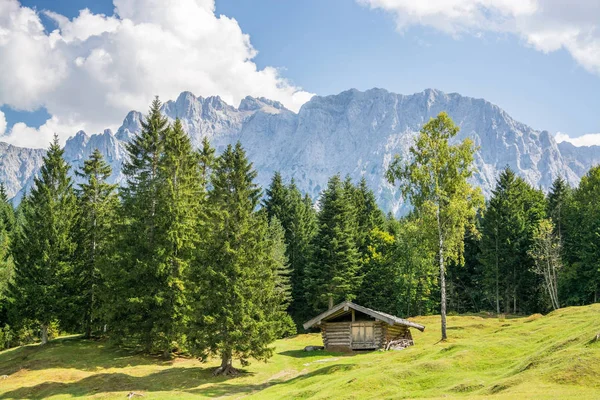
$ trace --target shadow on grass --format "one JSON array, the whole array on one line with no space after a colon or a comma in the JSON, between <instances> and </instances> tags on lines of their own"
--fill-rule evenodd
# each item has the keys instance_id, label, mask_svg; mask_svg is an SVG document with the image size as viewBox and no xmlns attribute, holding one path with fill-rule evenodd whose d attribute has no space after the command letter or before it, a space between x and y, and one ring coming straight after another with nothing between
<instances>
[{"instance_id":1,"label":"shadow on grass","mask_svg":"<svg viewBox=\"0 0 600 400\"><path fill-rule=\"evenodd\" d=\"M331 374L343 371L349 371L357 366L354 364L334 364L316 370L309 373L303 374L290 379L275 379L264 382L260 384L251 384L237 383L233 380L216 384L206 388L188 390L189 393L211 397L218 397L236 394L249 394L261 391L273 386L282 386L293 385L299 382L318 376Z\"/></svg>"},{"instance_id":2,"label":"shadow on grass","mask_svg":"<svg viewBox=\"0 0 600 400\"><path fill-rule=\"evenodd\" d=\"M278 352L277 354L290 357L303 359L304 358L311 358L325 356L329 356L342 357L351 356L355 354L359 354L361 353L345 352L330 352L322 350L313 351L295 350L287 350L289 351Z\"/></svg>"},{"instance_id":3,"label":"shadow on grass","mask_svg":"<svg viewBox=\"0 0 600 400\"><path fill-rule=\"evenodd\" d=\"M141 365L171 365L171 362L155 357L145 355L129 350L122 349L102 341L87 340L76 337L54 339L46 345L42 346L38 344L19 347L0 353L0 375L10 375L22 369L35 370L42 370L50 368L58 368L77 369L87 371L92 371L102 368L120 368Z\"/></svg>"},{"instance_id":4,"label":"shadow on grass","mask_svg":"<svg viewBox=\"0 0 600 400\"><path fill-rule=\"evenodd\" d=\"M186 368L173 368L141 377L137 377L122 373L101 373L71 383L55 382L46 382L33 386L20 388L3 394L1 398L12 399L42 399L54 396L86 397L104 393L133 391L138 392L180 391L192 394L214 397L237 394L248 394L260 391L275 385L290 385L316 376L330 374L355 368L355 364L336 364L321 368L312 372L298 376L288 380L282 379L275 379L259 384L250 384L239 382L238 378L252 375L244 372L236 377L216 377L212 375L213 368L190 367ZM213 384L207 387L198 388L199 385Z\"/></svg>"}]
</instances>

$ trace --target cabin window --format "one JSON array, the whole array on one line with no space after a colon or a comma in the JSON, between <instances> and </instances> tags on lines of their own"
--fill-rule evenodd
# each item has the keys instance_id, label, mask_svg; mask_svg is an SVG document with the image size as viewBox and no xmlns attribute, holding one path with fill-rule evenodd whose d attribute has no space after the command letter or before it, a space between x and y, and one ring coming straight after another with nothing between
<instances>
[{"instance_id":1,"label":"cabin window","mask_svg":"<svg viewBox=\"0 0 600 400\"><path fill-rule=\"evenodd\" d=\"M352 324L352 341L353 347L371 346L374 345L374 328L373 324L358 323L356 324Z\"/></svg>"}]
</instances>

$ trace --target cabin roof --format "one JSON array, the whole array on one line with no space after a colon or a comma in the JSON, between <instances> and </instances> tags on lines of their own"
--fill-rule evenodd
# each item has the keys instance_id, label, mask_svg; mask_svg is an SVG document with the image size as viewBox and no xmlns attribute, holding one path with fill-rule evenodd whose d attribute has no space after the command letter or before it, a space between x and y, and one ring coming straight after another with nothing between
<instances>
[{"instance_id":1,"label":"cabin roof","mask_svg":"<svg viewBox=\"0 0 600 400\"><path fill-rule=\"evenodd\" d=\"M401 325L415 328L423 332L426 327L395 316L358 305L349 301L345 301L324 312L303 324L304 329L308 329L319 324L324 320L331 319L346 313L350 308L368 315L376 319L384 322L390 325Z\"/></svg>"}]
</instances>

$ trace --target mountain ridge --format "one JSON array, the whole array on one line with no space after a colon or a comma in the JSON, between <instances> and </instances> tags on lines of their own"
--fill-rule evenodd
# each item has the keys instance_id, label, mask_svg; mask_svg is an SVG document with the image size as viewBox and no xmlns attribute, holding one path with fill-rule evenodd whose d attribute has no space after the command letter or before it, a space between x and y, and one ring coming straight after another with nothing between
<instances>
[{"instance_id":1,"label":"mountain ridge","mask_svg":"<svg viewBox=\"0 0 600 400\"><path fill-rule=\"evenodd\" d=\"M275 171L280 171L285 179L293 178L300 189L316 198L332 174L340 173L356 180L364 176L383 208L397 214L403 212L403 202L398 191L385 180L385 171L396 153L406 157L413 138L424 123L445 110L461 128L457 141L469 136L479 148L474 160L479 171L472 181L490 195L499 171L508 165L534 186L547 189L556 176L562 176L574 186L589 168L600 161L600 147L576 147L564 142L558 144L549 132L536 130L514 119L502 109L489 101L431 89L409 95L397 94L378 87L364 91L350 89L335 95L315 96L294 113L278 102L263 98L245 97L236 108L216 96L204 97L185 92L163 104L162 111L171 121L180 118L194 145L198 147L205 136L219 152L239 139L258 171L258 183L265 188ZM120 182L123 177L119 170L126 155L124 146L141 128L142 112L130 111L115 134L109 130L93 135L80 132L67 140L64 157L77 169L96 146L106 156L114 171L111 182ZM40 168L40 149L10 148L0 146L0 179L9 178L8 194L16 194L16 202L31 183L31 176ZM15 170L27 171L18 175Z\"/></svg>"}]
</instances>

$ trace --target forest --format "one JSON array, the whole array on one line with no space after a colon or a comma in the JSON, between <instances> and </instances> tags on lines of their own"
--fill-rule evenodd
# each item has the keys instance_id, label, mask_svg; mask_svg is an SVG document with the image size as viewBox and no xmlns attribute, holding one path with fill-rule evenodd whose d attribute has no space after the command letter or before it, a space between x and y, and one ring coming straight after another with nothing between
<instances>
[{"instance_id":1,"label":"forest","mask_svg":"<svg viewBox=\"0 0 600 400\"><path fill-rule=\"evenodd\" d=\"M446 338L445 313L488 312L498 314L545 313L561 307L597 303L600 290L600 167L593 167L574 188L559 176L548 193L533 187L507 167L499 176L491 197L485 201L478 189L469 185L476 148L468 139L453 145L458 128L444 112L424 126L416 138L408 159L395 158L388 170L389 184L397 184L413 210L399 219L382 211L365 180L354 182L339 175L332 176L318 200L310 198L276 172L264 192L255 182L256 172L239 143L217 155L207 139L196 151L179 121L170 124L160 112L161 102L156 98L142 124L142 132L127 145L128 158L123 167L124 183L120 186L106 182L112 171L97 150L72 177L57 138L50 146L34 185L15 209L1 186L0 193L0 345L2 349L38 341L44 344L61 333L79 333L168 358L176 354L189 354L202 360L217 356L222 362L216 373L236 373L231 362L269 359L273 340L300 332L302 323L343 299L401 317L442 314L442 338Z\"/></svg>"}]
</instances>

